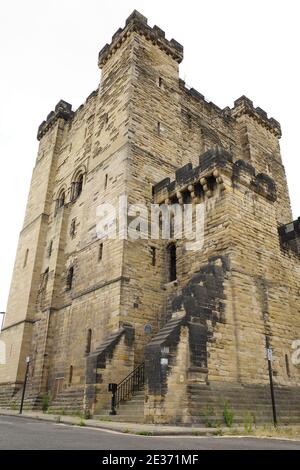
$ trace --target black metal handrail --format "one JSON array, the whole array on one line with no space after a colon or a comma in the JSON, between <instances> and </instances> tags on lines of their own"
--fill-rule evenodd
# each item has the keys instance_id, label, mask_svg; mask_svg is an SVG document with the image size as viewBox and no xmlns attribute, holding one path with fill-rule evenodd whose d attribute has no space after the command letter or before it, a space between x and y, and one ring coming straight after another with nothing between
<instances>
[{"instance_id":1,"label":"black metal handrail","mask_svg":"<svg viewBox=\"0 0 300 470\"><path fill-rule=\"evenodd\" d=\"M115 406L118 407L121 402L129 399L133 396L135 392L142 390L144 386L144 382L145 374L144 376L145 367L144 363L142 363L134 369L131 373L120 382L117 386L115 398Z\"/></svg>"}]
</instances>

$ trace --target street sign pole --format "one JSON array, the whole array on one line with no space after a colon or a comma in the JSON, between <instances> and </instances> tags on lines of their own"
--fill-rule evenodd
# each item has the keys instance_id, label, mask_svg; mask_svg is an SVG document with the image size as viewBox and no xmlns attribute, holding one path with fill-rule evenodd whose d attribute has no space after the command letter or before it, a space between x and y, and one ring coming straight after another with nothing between
<instances>
[{"instance_id":1,"label":"street sign pole","mask_svg":"<svg viewBox=\"0 0 300 470\"><path fill-rule=\"evenodd\" d=\"M274 389L273 380L272 359L272 350L269 343L269 339L266 335L266 348L268 365L269 379L270 385L271 399L272 405L273 421L275 428L277 425L277 420L276 407Z\"/></svg>"}]
</instances>

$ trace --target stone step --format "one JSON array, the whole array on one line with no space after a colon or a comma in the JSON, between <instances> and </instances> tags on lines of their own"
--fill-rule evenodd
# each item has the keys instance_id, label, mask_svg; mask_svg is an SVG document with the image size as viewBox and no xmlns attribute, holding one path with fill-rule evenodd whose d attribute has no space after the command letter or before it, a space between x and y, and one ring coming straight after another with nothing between
<instances>
[{"instance_id":1,"label":"stone step","mask_svg":"<svg viewBox=\"0 0 300 470\"><path fill-rule=\"evenodd\" d=\"M127 405L121 406L116 409L123 413L132 412L130 413L144 411L144 404L141 404L137 406L134 406L129 404Z\"/></svg>"},{"instance_id":2,"label":"stone step","mask_svg":"<svg viewBox=\"0 0 300 470\"><path fill-rule=\"evenodd\" d=\"M145 403L144 402L144 397L139 397L141 398L132 398L132 399L120 402L119 406L120 405L121 406L125 405L129 403L138 404L136 405L141 404Z\"/></svg>"},{"instance_id":3,"label":"stone step","mask_svg":"<svg viewBox=\"0 0 300 470\"><path fill-rule=\"evenodd\" d=\"M118 408L122 409L127 408L144 408L144 400L142 400L140 401L130 402L130 401L122 403L121 402Z\"/></svg>"},{"instance_id":4,"label":"stone step","mask_svg":"<svg viewBox=\"0 0 300 470\"><path fill-rule=\"evenodd\" d=\"M140 399L134 399L121 402L120 402L119 406L121 407L126 406L130 404L130 405L135 406L144 405L144 398Z\"/></svg>"},{"instance_id":5,"label":"stone step","mask_svg":"<svg viewBox=\"0 0 300 470\"><path fill-rule=\"evenodd\" d=\"M104 414L106 415L96 415L95 414L94 419L102 421L107 421L126 422L135 423L133 422L139 423L143 423L144 421L144 416L134 415L126 415L120 414L114 415L110 415Z\"/></svg>"},{"instance_id":6,"label":"stone step","mask_svg":"<svg viewBox=\"0 0 300 470\"><path fill-rule=\"evenodd\" d=\"M82 402L83 398L82 396L80 399L74 400L75 399L71 400L69 399L71 398L64 398L56 399L51 402L51 405L53 405L57 403L64 403L68 404L70 403L70 404Z\"/></svg>"},{"instance_id":7,"label":"stone step","mask_svg":"<svg viewBox=\"0 0 300 470\"><path fill-rule=\"evenodd\" d=\"M73 388L69 388L64 390L59 394L50 402L49 407L49 412L59 412L64 411L65 413L69 412L72 413L81 412L83 408L83 403L84 387L75 387Z\"/></svg>"},{"instance_id":8,"label":"stone step","mask_svg":"<svg viewBox=\"0 0 300 470\"><path fill-rule=\"evenodd\" d=\"M102 410L100 415L95 415L94 417L95 419L116 421L127 422L135 422L144 423L144 389L136 392L129 400L124 401L120 403L116 411L118 415L110 415L110 409L106 409Z\"/></svg>"}]
</instances>

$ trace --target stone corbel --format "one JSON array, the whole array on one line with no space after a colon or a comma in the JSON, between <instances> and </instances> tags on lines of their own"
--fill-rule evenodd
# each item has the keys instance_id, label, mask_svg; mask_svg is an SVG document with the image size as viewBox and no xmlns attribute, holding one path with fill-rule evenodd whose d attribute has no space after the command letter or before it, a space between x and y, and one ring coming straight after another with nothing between
<instances>
[{"instance_id":1,"label":"stone corbel","mask_svg":"<svg viewBox=\"0 0 300 470\"><path fill-rule=\"evenodd\" d=\"M206 196L208 197L212 197L212 192L209 188L208 186L207 179L203 177L203 178L200 179L200 183L203 188L203 190Z\"/></svg>"},{"instance_id":2,"label":"stone corbel","mask_svg":"<svg viewBox=\"0 0 300 470\"><path fill-rule=\"evenodd\" d=\"M213 171L213 175L216 179L217 184L219 185L221 190L224 191L226 188L226 184L225 186L224 180L218 169L217 169Z\"/></svg>"},{"instance_id":3,"label":"stone corbel","mask_svg":"<svg viewBox=\"0 0 300 470\"><path fill-rule=\"evenodd\" d=\"M189 190L192 200L194 200L196 198L194 185L192 184L191 183L188 187L188 192Z\"/></svg>"},{"instance_id":4,"label":"stone corbel","mask_svg":"<svg viewBox=\"0 0 300 470\"><path fill-rule=\"evenodd\" d=\"M177 199L178 197L178 203L181 205L183 205L183 197L181 191L177 191L176 194Z\"/></svg>"}]
</instances>

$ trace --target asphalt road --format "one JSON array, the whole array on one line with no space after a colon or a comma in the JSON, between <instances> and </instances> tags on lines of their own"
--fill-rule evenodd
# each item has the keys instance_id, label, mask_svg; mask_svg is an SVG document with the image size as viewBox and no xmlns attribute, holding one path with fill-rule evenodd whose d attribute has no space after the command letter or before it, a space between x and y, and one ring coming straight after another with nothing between
<instances>
[{"instance_id":1,"label":"asphalt road","mask_svg":"<svg viewBox=\"0 0 300 470\"><path fill-rule=\"evenodd\" d=\"M275 450L300 450L300 442L287 440L226 437L195 437L139 436L85 427L70 426L66 425L8 416L0 416L0 450L6 450L37 450L41 449L60 450L176 450L219 450L223 449L256 450L260 449Z\"/></svg>"}]
</instances>

